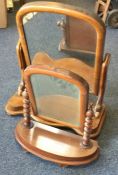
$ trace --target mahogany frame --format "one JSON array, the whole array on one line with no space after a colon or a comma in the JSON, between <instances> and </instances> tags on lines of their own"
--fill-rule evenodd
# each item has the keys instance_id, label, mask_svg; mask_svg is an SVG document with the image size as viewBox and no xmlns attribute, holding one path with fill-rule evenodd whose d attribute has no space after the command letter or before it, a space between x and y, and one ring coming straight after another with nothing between
<instances>
[{"instance_id":1,"label":"mahogany frame","mask_svg":"<svg viewBox=\"0 0 118 175\"><path fill-rule=\"evenodd\" d=\"M93 91L97 96L99 89L99 84L101 68L102 65L103 53L104 44L105 30L104 22L103 24L102 22L96 14L91 14L91 13L87 11L87 12L83 10L83 11L77 7L74 6L61 3L51 2L45 2L41 1L43 2L34 2L25 4L18 12L16 16L16 20L19 33L19 37L22 47L24 54L24 56L26 63L27 66L31 64L31 62L29 56L27 44L23 26L23 18L27 13L36 12L41 12L56 13L70 16L78 19L82 19L86 21L92 25L95 29L97 34L96 53L95 63L94 70L94 84Z\"/></svg>"},{"instance_id":2,"label":"mahogany frame","mask_svg":"<svg viewBox=\"0 0 118 175\"><path fill-rule=\"evenodd\" d=\"M94 70L94 86L93 91L96 96L98 96L98 98L97 102L95 106L95 114L96 116L96 112L98 117L94 119L93 126L94 128L92 132L92 137L96 137L100 132L105 116L106 111L104 106L103 104L103 100L105 88L107 72L108 67L110 59L110 54L106 54L104 61L103 58L104 43L105 35L105 26L103 22L99 18L96 14L92 14L92 13L85 10L80 9L77 7L70 5L59 3L53 2L49 2L45 1L47 2L34 2L26 4L19 10L16 17L17 25L19 33L19 39L16 50L17 50L17 54L19 63L19 66L21 70L21 79L23 82L24 78L23 76L25 68L31 64L29 56L27 44L24 31L23 24L23 18L27 13L34 12L42 12L57 13L62 14L69 15L72 17L79 19L83 19L92 25L95 29L97 33L97 39L96 54ZM21 110L21 106L22 108L23 106L22 100L18 100L22 98L22 86L20 89L20 93L18 91L18 94L11 97L8 101L6 106L5 107L6 112L11 115L23 114L23 110ZM77 132L81 135L84 134L81 132ZM57 123L52 123L53 126ZM44 121L45 124L48 121ZM20 95L18 96L19 93Z\"/></svg>"},{"instance_id":3,"label":"mahogany frame","mask_svg":"<svg viewBox=\"0 0 118 175\"><path fill-rule=\"evenodd\" d=\"M31 65L26 68L24 72L24 79L26 87L28 93L32 108L33 115L34 115L36 119L37 117L39 121L39 117L44 120L46 120L47 117L46 117L39 115L38 117L37 112L35 98L33 92L32 85L30 79L31 76L35 74L40 74L52 76L58 78L59 78L66 81L71 83L77 86L79 90L79 107L78 105L79 111L79 118L78 120L79 126L76 126L72 124L69 124L65 122L56 120L57 119L51 119L50 117L49 121L54 122L55 122L62 125L63 126L67 126L71 128L79 129L82 133L83 132L84 124L85 120L86 112L88 108L88 101L89 87L87 82L81 77L80 76L73 73L69 71L67 71L63 69L55 68L51 66L45 65Z\"/></svg>"}]
</instances>

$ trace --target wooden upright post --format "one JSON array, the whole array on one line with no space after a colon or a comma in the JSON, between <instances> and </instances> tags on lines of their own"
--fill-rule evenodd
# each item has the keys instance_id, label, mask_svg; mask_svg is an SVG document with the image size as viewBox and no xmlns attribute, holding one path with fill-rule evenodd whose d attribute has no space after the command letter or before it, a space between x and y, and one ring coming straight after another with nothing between
<instances>
[{"instance_id":1,"label":"wooden upright post","mask_svg":"<svg viewBox=\"0 0 118 175\"><path fill-rule=\"evenodd\" d=\"M30 103L28 94L26 88L25 88L23 92L23 109L24 121L24 125L27 127L31 127L30 114Z\"/></svg>"},{"instance_id":2,"label":"wooden upright post","mask_svg":"<svg viewBox=\"0 0 118 175\"><path fill-rule=\"evenodd\" d=\"M83 148L87 148L91 146L90 141L90 136L92 129L92 122L94 114L92 107L93 106L92 103L89 107L88 112L87 110L86 115L84 129L83 137L81 145Z\"/></svg>"}]
</instances>

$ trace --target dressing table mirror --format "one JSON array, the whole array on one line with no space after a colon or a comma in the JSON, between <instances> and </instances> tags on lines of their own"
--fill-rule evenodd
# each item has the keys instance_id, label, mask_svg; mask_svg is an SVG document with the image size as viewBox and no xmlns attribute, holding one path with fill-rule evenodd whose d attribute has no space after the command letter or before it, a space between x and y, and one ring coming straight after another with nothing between
<instances>
[{"instance_id":1,"label":"dressing table mirror","mask_svg":"<svg viewBox=\"0 0 118 175\"><path fill-rule=\"evenodd\" d=\"M109 63L110 57L110 53L103 56L105 36L105 28L104 24L98 16L92 12L74 5L72 4L63 3L42 1L25 4L18 12L16 18L19 35L19 39L17 47L17 52L20 70L21 70L21 82L18 89L18 92L8 100L5 109L8 114L12 115L23 114L22 93L25 87L24 84L24 78L23 76L25 68L30 65L48 65L52 66L56 68L61 68L65 70L70 71L77 75L82 77L89 85L89 93L94 95L97 99L93 106L94 116L92 132L91 137L96 137L100 132L105 116L106 111L103 102L106 81L107 71ZM96 38L94 45L94 53L90 53L80 52L60 52L58 49L58 44L63 35L63 31L60 30L57 25L57 21L61 18L66 19L67 17L71 17L76 20L80 20L90 26L94 31ZM51 125L61 126L62 125L58 122L51 121L47 122ZM83 134L83 130L77 130L77 133L81 135ZM45 123L45 119L42 119L42 122ZM88 31L86 27L86 34ZM76 40L79 40L78 36Z\"/></svg>"}]
</instances>

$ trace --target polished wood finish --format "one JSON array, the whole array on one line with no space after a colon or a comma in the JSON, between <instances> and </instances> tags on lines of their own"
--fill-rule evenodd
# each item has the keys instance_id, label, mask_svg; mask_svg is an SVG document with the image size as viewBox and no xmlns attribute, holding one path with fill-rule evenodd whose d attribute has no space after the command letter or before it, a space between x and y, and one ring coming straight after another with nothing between
<instances>
[{"instance_id":1,"label":"polished wood finish","mask_svg":"<svg viewBox=\"0 0 118 175\"><path fill-rule=\"evenodd\" d=\"M18 61L19 66L21 73L21 81L23 81L23 74L25 67L26 69L26 64L24 55L22 47L20 40L19 38L17 45L16 46L16 50Z\"/></svg>"},{"instance_id":2,"label":"polished wood finish","mask_svg":"<svg viewBox=\"0 0 118 175\"><path fill-rule=\"evenodd\" d=\"M94 115L93 108L92 107L92 103L89 107L88 111L86 113L85 123L84 126L83 139L81 145L86 148L90 147L91 145L90 139L90 135L92 130L92 122Z\"/></svg>"},{"instance_id":3,"label":"polished wood finish","mask_svg":"<svg viewBox=\"0 0 118 175\"><path fill-rule=\"evenodd\" d=\"M99 152L99 147L97 141L90 140L90 137L92 125L92 119L94 115L92 105L90 105L87 111L88 102L88 98L89 88L87 83L82 77L64 69L56 68L52 65L42 65L33 65L26 68L24 72L24 76L25 88L22 94L23 96L23 107L24 119L20 120L17 125L15 131L15 135L16 139L21 146L26 150L31 153L44 159L57 163L62 166L69 165L82 165L87 164L93 161L98 158ZM31 119L31 113L41 119L41 115L38 111L38 105L41 107L39 103L36 103L36 98L34 95L33 87L33 83L31 80L31 76L36 75L43 75L41 74L61 79L71 83L72 84L77 86L79 90L79 104L77 104L79 110L76 111L80 114L78 121L79 123L79 128L76 128L76 123L73 127L69 118L66 124L60 117L61 123L65 126L69 126L68 123L70 123L70 127L82 130L84 129L83 138L75 134L59 129L46 125L42 124ZM52 99L56 103L55 99L51 96L50 101L53 108L56 108L53 106ZM61 99L61 103L65 102L68 103L65 99ZM42 105L46 108L47 106L43 103ZM52 117L52 121L56 121ZM69 101L70 105L73 104ZM67 103L65 107L68 107ZM73 113L71 117L73 119ZM48 120L50 121L51 116ZM58 101L60 99L56 98ZM76 104L72 101L74 103L74 107ZM86 119L84 118L86 114ZM44 115L44 120L46 117ZM58 119L56 122L59 122ZM63 96L64 98L67 96ZM72 110L72 106L71 106L71 110ZM51 108L51 106L48 107Z\"/></svg>"},{"instance_id":4,"label":"polished wood finish","mask_svg":"<svg viewBox=\"0 0 118 175\"><path fill-rule=\"evenodd\" d=\"M102 105L102 109L100 110L99 115L98 114L96 118L95 113L94 111L94 115L93 120L92 123L93 121L92 125L91 136L90 137L95 139L95 138L99 136L100 133L104 123L106 115L106 109L105 105ZM81 130L74 129L75 132L80 135L83 135L83 132L79 131ZM95 108L96 107L93 107L93 111Z\"/></svg>"},{"instance_id":5,"label":"polished wood finish","mask_svg":"<svg viewBox=\"0 0 118 175\"><path fill-rule=\"evenodd\" d=\"M68 71L70 71L79 76L79 75L85 79L89 85L90 89L91 92L95 94L98 98L97 102L94 108L95 114L96 119L93 120L92 137L97 136L100 132L105 116L105 108L103 104L103 98L104 96L106 76L107 70L106 68L108 67L109 61L103 61L104 40L105 34L105 27L103 22L94 14L85 10L80 9L79 7L75 7L74 5L70 5L62 3L48 2L33 2L25 5L18 11L16 19L17 21L17 25L19 33L19 41L17 47L17 53L19 62L19 66L21 71L21 81L25 81L23 76L25 68L31 64L37 65L38 64L47 64L52 66L53 67L58 68L62 68ZM95 29L97 37L95 55L95 62L94 67L92 67L84 63L78 59L78 60L74 58L60 58L59 60L55 61L46 54L42 53L38 53L34 56L32 64L29 57L29 55L28 48L24 30L23 23L23 17L29 13L34 11L37 12L43 12L63 14L78 19L84 19L85 22L88 23ZM23 113L23 109L22 96L18 96L23 94L22 93L22 87L20 86L19 88L21 91L9 99L9 100L5 108L8 114L14 115ZM42 118L38 119L35 115L32 114L33 117L39 121L50 124L54 125L58 125L59 124L55 122L57 121L51 122L49 120L45 120ZM78 133L83 134L83 131L78 130ZM14 107L18 105L18 108ZM99 105L100 107L98 111L98 109Z\"/></svg>"},{"instance_id":6,"label":"polished wood finish","mask_svg":"<svg viewBox=\"0 0 118 175\"><path fill-rule=\"evenodd\" d=\"M102 106L103 102L104 95L105 91L106 81L107 76L107 72L110 60L111 55L110 54L106 54L105 57L105 58L102 65L101 77L100 86L100 90L98 95L98 99L96 104L96 108L95 106L96 109L96 112L99 112Z\"/></svg>"},{"instance_id":7,"label":"polished wood finish","mask_svg":"<svg viewBox=\"0 0 118 175\"><path fill-rule=\"evenodd\" d=\"M78 19L83 19L91 25L95 30L97 35L96 48L96 55L95 60L94 73L93 80L94 82L92 90L93 93L98 94L99 88L98 90L99 84L100 75L102 60L103 49L104 43L105 29L104 25L100 19L95 14L91 14L91 13L87 11L87 13L83 11L78 7L72 6L66 4L53 2L54 3L48 2L36 2L32 3L29 3L23 6L18 12L16 17L17 25L20 37L20 40L24 54L26 63L27 66L31 64L29 56L27 44L23 27L23 20L22 22L23 16L24 16L28 13L33 12L43 12L54 13L63 14ZM55 11L56 8L56 13Z\"/></svg>"},{"instance_id":8,"label":"polished wood finish","mask_svg":"<svg viewBox=\"0 0 118 175\"><path fill-rule=\"evenodd\" d=\"M67 165L80 165L87 164L93 161L98 158L99 152L99 147L96 141L91 140L91 147L85 148L81 146L81 142L82 138L80 136L49 126L39 123L32 121L33 125L32 129L25 126L24 127L24 123L23 119L17 124L15 132L16 139L21 146L26 150L31 153L42 158L62 165L62 166Z\"/></svg>"},{"instance_id":9,"label":"polished wood finish","mask_svg":"<svg viewBox=\"0 0 118 175\"><path fill-rule=\"evenodd\" d=\"M106 84L107 74L109 64L111 55L110 54L106 54L105 57L104 62L103 60L101 75L100 88L98 96L98 100L97 100L95 108L96 114L96 116L100 114L99 113L101 109L103 104L103 100L105 91Z\"/></svg>"},{"instance_id":10,"label":"polished wood finish","mask_svg":"<svg viewBox=\"0 0 118 175\"><path fill-rule=\"evenodd\" d=\"M24 119L24 123L23 124L27 127L29 128L31 125L30 112L30 103L29 96L27 92L26 87L23 92L23 109Z\"/></svg>"}]
</instances>

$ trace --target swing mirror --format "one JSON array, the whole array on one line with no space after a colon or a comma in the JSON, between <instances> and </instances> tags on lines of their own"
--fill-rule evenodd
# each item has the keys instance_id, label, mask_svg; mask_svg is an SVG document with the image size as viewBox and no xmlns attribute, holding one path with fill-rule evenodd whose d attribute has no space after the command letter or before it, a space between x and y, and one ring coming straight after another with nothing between
<instances>
[{"instance_id":1,"label":"swing mirror","mask_svg":"<svg viewBox=\"0 0 118 175\"><path fill-rule=\"evenodd\" d=\"M88 85L86 81L81 77L71 72L63 70L64 69L57 69L47 66L45 69L45 66L32 66L25 70L25 80L28 92L32 106L33 112L33 118L35 118L38 122L40 119L58 123L60 124L58 125L67 126L72 128L81 129L83 132L83 125L87 108L88 104Z\"/></svg>"},{"instance_id":2,"label":"swing mirror","mask_svg":"<svg viewBox=\"0 0 118 175\"><path fill-rule=\"evenodd\" d=\"M17 25L19 34L19 42L17 47L17 51L21 70L22 80L24 80L24 76L23 78L25 68L30 65L49 65L57 69L64 69L65 71L69 71L81 77L88 83L89 87L89 91L98 97L96 104L94 104L94 108L95 116L97 113L97 118L93 122L93 126L92 131L93 133L92 138L99 134L105 117L105 107L103 104L103 100L105 89L107 70L109 64L110 56L108 53L103 61L103 57L104 46L105 32L105 25L97 15L87 9L76 6L75 0L72 4L52 2L42 1L25 4L18 12L16 18ZM82 24L77 27L80 33L76 32L72 35L70 32L69 35L73 41L77 41L81 47L81 52L86 45L84 52L80 54L74 50L72 52L64 51L63 52L59 50L58 45L63 43L64 39L69 39L64 35L65 27L67 31L69 23L76 25L77 21ZM6 108L7 113L15 115L20 113L21 115L23 110L22 97L22 93L25 85L19 85L20 93L14 95L7 103ZM55 118L59 117L57 113L53 114L50 107L44 110L42 107L38 110L41 112L42 116L48 114L53 115L53 121L54 119L56 124ZM49 83L52 87L58 82L56 78L48 78L48 76L40 75L39 82L42 79L48 79ZM64 23L66 20L66 25L61 25L62 30L59 29L57 23L61 18L64 18ZM41 96L40 99L40 104L46 103L44 104L47 105L48 98ZM58 86L57 91L51 96L54 96L59 93L62 97L62 91L65 90ZM85 53L85 50L87 50L87 46L91 46L94 53ZM69 88L72 86L75 91L75 86L68 84L71 82L66 82L65 86ZM71 125L75 123L77 128L81 122L77 121L79 122L71 121ZM93 44L87 44L87 41L92 38L93 34ZM78 96L80 97L80 91L76 93L79 94L75 99L76 103ZM77 120L80 116L76 115L76 109L74 114L76 117ZM34 93L35 97L39 95L37 93L35 89ZM36 76L32 76L32 81L35 80ZM63 122L66 121L63 117L65 115L62 115ZM89 39L90 30L92 33ZM88 27L81 28L82 25ZM73 98L70 93L69 98ZM77 107L77 102L74 106L75 108ZM58 92L58 88L62 89ZM62 38L62 43L59 42ZM45 94L46 97L50 94ZM62 81L61 79L61 84L63 84ZM80 29L82 29L82 34ZM55 97L53 103L55 102ZM81 55L84 54L84 56ZM36 87L37 90L37 84ZM53 98L50 99L53 100ZM60 110L56 109L58 111Z\"/></svg>"},{"instance_id":3,"label":"swing mirror","mask_svg":"<svg viewBox=\"0 0 118 175\"><path fill-rule=\"evenodd\" d=\"M66 5L64 4L60 5L59 3L53 3L40 2L34 3L30 3L21 8L17 15L17 23L20 35L23 35L20 39L24 54L25 58L26 65L32 64L32 62L36 64L45 64L51 61L59 67L64 68L78 74L85 78L85 79L89 84L91 92L98 95L100 74L102 62L102 58L104 39L105 28L101 20L96 15L92 13L93 14L87 12L78 7L76 11L75 6ZM71 51L73 52L60 52L58 49L58 44L61 38L66 37L64 36L62 37L63 31L59 30L57 23L58 19L62 18L63 16L64 20L71 17L73 23L77 22L77 19L80 24L83 24L78 27L79 32L74 32L69 38L76 38L72 41L79 43L80 48L80 56L77 52ZM45 63L45 58L41 61L40 53L45 53L51 58L47 62L47 57ZM91 46L90 53L86 54L86 50L83 54L81 51L88 49L86 48ZM44 8L37 6L41 3L43 3ZM51 5L50 12L48 12L48 7L49 3ZM87 27L81 28L82 25L88 26ZM35 57L38 52L40 56ZM57 11L53 10L58 6ZM92 40L91 39L92 34L94 36ZM46 21L50 21L47 25ZM22 23L24 25L19 25ZM62 43L65 41L63 39ZM34 57L35 59L37 61L34 61ZM65 10L68 9L68 13L67 10Z\"/></svg>"}]
</instances>

